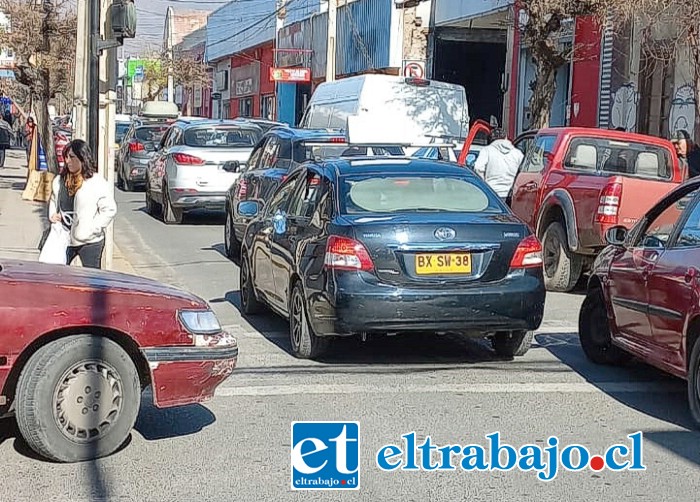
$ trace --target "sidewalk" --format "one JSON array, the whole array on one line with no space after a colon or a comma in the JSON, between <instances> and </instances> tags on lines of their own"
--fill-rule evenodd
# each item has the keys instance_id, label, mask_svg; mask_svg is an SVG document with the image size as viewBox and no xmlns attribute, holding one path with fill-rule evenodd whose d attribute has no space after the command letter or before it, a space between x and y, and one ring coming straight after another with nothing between
<instances>
[{"instance_id":1,"label":"sidewalk","mask_svg":"<svg viewBox=\"0 0 700 502\"><path fill-rule=\"evenodd\" d=\"M7 150L5 167L0 168L0 258L33 261L37 261L39 256L38 246L45 225L48 225L46 204L38 202L23 201L21 196L27 179L26 156L24 150ZM136 275L132 266L124 257L115 244L113 260L113 270Z\"/></svg>"}]
</instances>

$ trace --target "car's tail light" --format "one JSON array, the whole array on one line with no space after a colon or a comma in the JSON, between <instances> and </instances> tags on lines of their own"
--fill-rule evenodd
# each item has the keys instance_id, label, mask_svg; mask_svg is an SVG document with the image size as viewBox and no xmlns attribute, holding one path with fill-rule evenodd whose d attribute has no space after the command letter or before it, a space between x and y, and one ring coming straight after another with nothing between
<instances>
[{"instance_id":1,"label":"car's tail light","mask_svg":"<svg viewBox=\"0 0 700 502\"><path fill-rule=\"evenodd\" d=\"M341 236L331 236L328 238L324 263L326 268L337 270L346 270L371 271L375 268L373 262L367 250L363 244L353 239Z\"/></svg>"},{"instance_id":2,"label":"car's tail light","mask_svg":"<svg viewBox=\"0 0 700 502\"><path fill-rule=\"evenodd\" d=\"M130 153L140 152L145 150L145 148L143 144L137 141L133 141L129 143L129 149Z\"/></svg>"},{"instance_id":3,"label":"car's tail light","mask_svg":"<svg viewBox=\"0 0 700 502\"><path fill-rule=\"evenodd\" d=\"M535 235L530 235L521 241L518 246L511 261L510 268L513 269L534 268L541 267L543 263L542 245Z\"/></svg>"},{"instance_id":4,"label":"car's tail light","mask_svg":"<svg viewBox=\"0 0 700 502\"><path fill-rule=\"evenodd\" d=\"M175 162L181 165L202 165L205 163L203 159L192 155L181 153L175 153L173 156Z\"/></svg>"},{"instance_id":5,"label":"car's tail light","mask_svg":"<svg viewBox=\"0 0 700 502\"><path fill-rule=\"evenodd\" d=\"M618 221L618 215L622 192L622 184L616 181L607 184L601 193L597 210L596 219L596 223L616 225Z\"/></svg>"},{"instance_id":6,"label":"car's tail light","mask_svg":"<svg viewBox=\"0 0 700 502\"><path fill-rule=\"evenodd\" d=\"M248 188L248 184L246 180L242 178L239 182L238 189L238 198L242 200L243 199L247 198Z\"/></svg>"}]
</instances>

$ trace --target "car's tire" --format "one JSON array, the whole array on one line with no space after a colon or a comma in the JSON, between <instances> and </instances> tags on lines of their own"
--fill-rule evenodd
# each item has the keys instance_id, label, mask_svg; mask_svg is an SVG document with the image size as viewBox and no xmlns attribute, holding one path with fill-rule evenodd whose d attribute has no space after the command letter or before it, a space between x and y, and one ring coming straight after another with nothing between
<instances>
[{"instance_id":1,"label":"car's tire","mask_svg":"<svg viewBox=\"0 0 700 502\"><path fill-rule=\"evenodd\" d=\"M505 357L517 357L525 355L531 347L534 336L534 331L518 330L520 331L497 332L492 339L492 346L497 355Z\"/></svg>"},{"instance_id":2,"label":"car's tire","mask_svg":"<svg viewBox=\"0 0 700 502\"><path fill-rule=\"evenodd\" d=\"M121 168L116 168L116 187L122 190L124 189L124 182L121 171Z\"/></svg>"},{"instance_id":3,"label":"car's tire","mask_svg":"<svg viewBox=\"0 0 700 502\"><path fill-rule=\"evenodd\" d=\"M236 260L240 258L241 246L241 242L236 238L234 225L230 210L226 210L226 219L224 231L224 243L226 256L232 260Z\"/></svg>"},{"instance_id":4,"label":"car's tire","mask_svg":"<svg viewBox=\"0 0 700 502\"><path fill-rule=\"evenodd\" d=\"M246 315L254 315L260 313L264 308L263 304L257 299L250 270L249 259L244 253L241 257L241 261L239 269L240 274L239 279L241 306L242 313Z\"/></svg>"},{"instance_id":5,"label":"car's tire","mask_svg":"<svg viewBox=\"0 0 700 502\"><path fill-rule=\"evenodd\" d=\"M696 425L696 428L700 428L700 340L696 340L692 349L688 366L687 384L688 394L688 399L691 415Z\"/></svg>"},{"instance_id":6,"label":"car's tire","mask_svg":"<svg viewBox=\"0 0 700 502\"><path fill-rule=\"evenodd\" d=\"M155 202L149 189L146 189L145 195L146 201L146 210L149 215L153 216L157 216L159 212L159 205Z\"/></svg>"},{"instance_id":7,"label":"car's tire","mask_svg":"<svg viewBox=\"0 0 700 502\"><path fill-rule=\"evenodd\" d=\"M133 183L129 181L127 177L123 177L123 190L126 192L132 192L134 191L134 187Z\"/></svg>"},{"instance_id":8,"label":"car's tire","mask_svg":"<svg viewBox=\"0 0 700 502\"><path fill-rule=\"evenodd\" d=\"M163 190L163 198L164 202L163 207L163 222L169 225L180 224L183 222L183 211L181 208L177 208L173 207L170 199L168 187L164 185Z\"/></svg>"},{"instance_id":9,"label":"car's tire","mask_svg":"<svg viewBox=\"0 0 700 502\"><path fill-rule=\"evenodd\" d=\"M58 462L77 462L106 456L118 449L128 437L138 416L141 396L141 388L137 370L128 354L115 342L107 338L90 335L73 335L47 344L33 354L19 376L16 397L16 414L19 431L29 446L41 456Z\"/></svg>"},{"instance_id":10,"label":"car's tire","mask_svg":"<svg viewBox=\"0 0 700 502\"><path fill-rule=\"evenodd\" d=\"M295 357L302 359L315 359L324 353L328 349L330 339L326 337L320 337L315 334L308 320L307 308L302 286L300 281L296 281L292 288L289 303L289 320L290 340L292 352Z\"/></svg>"},{"instance_id":11,"label":"car's tire","mask_svg":"<svg viewBox=\"0 0 700 502\"><path fill-rule=\"evenodd\" d=\"M628 361L631 356L613 344L605 302L601 288L596 287L589 290L583 303L579 315L579 338L584 353L588 359L597 364L604 365L621 365Z\"/></svg>"},{"instance_id":12,"label":"car's tire","mask_svg":"<svg viewBox=\"0 0 700 502\"><path fill-rule=\"evenodd\" d=\"M565 230L560 222L556 221L550 224L545 231L542 239L544 279L547 291L568 292L574 289L582 273L583 265L583 257L573 252L569 248Z\"/></svg>"}]
</instances>

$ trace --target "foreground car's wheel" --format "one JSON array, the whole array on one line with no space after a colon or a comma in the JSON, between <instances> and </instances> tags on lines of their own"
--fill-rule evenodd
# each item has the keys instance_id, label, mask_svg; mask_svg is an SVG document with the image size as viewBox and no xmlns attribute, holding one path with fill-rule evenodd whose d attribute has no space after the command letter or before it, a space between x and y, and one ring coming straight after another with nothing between
<instances>
[{"instance_id":1,"label":"foreground car's wheel","mask_svg":"<svg viewBox=\"0 0 700 502\"><path fill-rule=\"evenodd\" d=\"M492 340L492 344L497 355L507 357L515 357L525 355L530 348L533 340L534 335L534 331L511 331L509 332L499 332L495 334Z\"/></svg>"},{"instance_id":2,"label":"foreground car's wheel","mask_svg":"<svg viewBox=\"0 0 700 502\"><path fill-rule=\"evenodd\" d=\"M630 358L623 350L613 344L605 303L602 292L599 288L589 290L580 310L579 319L579 337L582 348L588 359L597 364L617 365L625 362Z\"/></svg>"},{"instance_id":3,"label":"foreground car's wheel","mask_svg":"<svg viewBox=\"0 0 700 502\"><path fill-rule=\"evenodd\" d=\"M227 209L226 216L224 242L226 255L229 259L234 260L240 258L241 243L237 240L232 217L229 211Z\"/></svg>"},{"instance_id":4,"label":"foreground car's wheel","mask_svg":"<svg viewBox=\"0 0 700 502\"><path fill-rule=\"evenodd\" d=\"M166 224L181 224L183 220L183 210L180 208L174 208L170 199L168 187L163 187L163 197L164 201L163 210L163 219Z\"/></svg>"},{"instance_id":5,"label":"foreground car's wheel","mask_svg":"<svg viewBox=\"0 0 700 502\"><path fill-rule=\"evenodd\" d=\"M30 358L19 377L16 399L16 416L19 429L24 439L33 450L46 458L62 462L77 462L109 455L122 445L133 428L140 407L140 382L135 366L126 352L116 343L106 338L88 335L77 335L60 339L41 348Z\"/></svg>"},{"instance_id":6,"label":"foreground car's wheel","mask_svg":"<svg viewBox=\"0 0 700 502\"><path fill-rule=\"evenodd\" d=\"M696 341L692 349L689 363L687 383L689 407L691 412L692 417L696 424L696 426L700 428L700 341Z\"/></svg>"},{"instance_id":7,"label":"foreground car's wheel","mask_svg":"<svg viewBox=\"0 0 700 502\"><path fill-rule=\"evenodd\" d=\"M263 304L257 300L252 279L252 275L250 271L249 260L247 256L243 255L241 258L239 283L240 287L241 305L243 314L248 315L253 315L259 313L263 310Z\"/></svg>"},{"instance_id":8,"label":"foreground car's wheel","mask_svg":"<svg viewBox=\"0 0 700 502\"><path fill-rule=\"evenodd\" d=\"M550 291L567 292L573 289L581 276L583 265L582 257L572 252L569 248L565 230L561 223L557 222L552 222L546 230L543 237L543 254L545 287Z\"/></svg>"},{"instance_id":9,"label":"foreground car's wheel","mask_svg":"<svg viewBox=\"0 0 700 502\"><path fill-rule=\"evenodd\" d=\"M301 284L298 280L293 287L290 302L289 312L290 334L291 347L294 355L299 358L304 359L312 359L321 355L327 348L329 344L328 338L318 337L313 331L308 321L306 307L306 303Z\"/></svg>"}]
</instances>

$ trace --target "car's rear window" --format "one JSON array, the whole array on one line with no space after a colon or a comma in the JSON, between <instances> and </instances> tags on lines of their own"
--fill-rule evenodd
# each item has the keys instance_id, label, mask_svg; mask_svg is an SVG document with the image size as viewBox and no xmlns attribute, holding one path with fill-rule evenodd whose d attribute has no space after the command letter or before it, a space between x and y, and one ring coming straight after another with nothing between
<instances>
[{"instance_id":1,"label":"car's rear window","mask_svg":"<svg viewBox=\"0 0 700 502\"><path fill-rule=\"evenodd\" d=\"M240 148L253 147L258 141L261 135L257 130L247 129L236 127L214 126L204 126L187 129L184 134L184 141L185 145L193 147L232 148Z\"/></svg>"},{"instance_id":2,"label":"car's rear window","mask_svg":"<svg viewBox=\"0 0 700 502\"><path fill-rule=\"evenodd\" d=\"M164 125L162 126L149 126L137 128L135 131L135 135L137 139L143 142L160 142L163 136L168 129L168 126Z\"/></svg>"},{"instance_id":3,"label":"car's rear window","mask_svg":"<svg viewBox=\"0 0 700 502\"><path fill-rule=\"evenodd\" d=\"M565 168L568 169L643 177L644 178L666 180L672 178L672 164L670 151L664 148L638 142L614 140L598 138L576 138L571 141L565 160Z\"/></svg>"},{"instance_id":4,"label":"car's rear window","mask_svg":"<svg viewBox=\"0 0 700 502\"><path fill-rule=\"evenodd\" d=\"M346 176L341 179L341 212L348 214L376 213L431 212L454 212L471 213L486 212L500 214L504 212L503 207L494 195L478 184L478 180L448 176L415 176L408 175L397 175Z\"/></svg>"},{"instance_id":5,"label":"car's rear window","mask_svg":"<svg viewBox=\"0 0 700 502\"><path fill-rule=\"evenodd\" d=\"M310 144L303 142L299 142L295 144L294 161L300 163L309 160L320 160L343 157L376 156L402 156L405 154L403 148L396 146L374 146L370 147L362 146L336 145L331 144L325 145L319 145L317 141Z\"/></svg>"}]
</instances>

